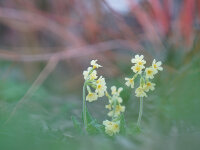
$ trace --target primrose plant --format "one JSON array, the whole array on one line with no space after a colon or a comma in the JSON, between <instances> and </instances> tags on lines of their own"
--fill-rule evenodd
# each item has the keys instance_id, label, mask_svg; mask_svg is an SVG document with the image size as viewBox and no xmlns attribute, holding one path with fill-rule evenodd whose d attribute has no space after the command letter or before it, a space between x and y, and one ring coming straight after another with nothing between
<instances>
[{"instance_id":1,"label":"primrose plant","mask_svg":"<svg viewBox=\"0 0 200 150\"><path fill-rule=\"evenodd\" d=\"M109 111L108 116L109 116L113 119L111 121L107 120L103 121L103 125L105 126L105 133L111 136L117 133L119 133L120 129L120 117L121 113L125 111L125 106L122 106L121 104L123 100L122 99L120 96L120 92L124 89L120 88L118 89L114 86L111 87L111 94L108 93L106 84L105 80L106 79L101 76L98 78L96 69L102 67L101 65L97 64L97 60L92 60L90 64L91 64L92 67L87 67L89 68L85 71L83 71L83 75L85 80L83 87L83 120L85 129L87 130L88 123L87 112L87 107L86 102L91 102L96 101L99 97L103 97L105 94L108 99L109 104L105 106ZM87 97L86 94L86 89L87 91Z\"/></svg>"},{"instance_id":2,"label":"primrose plant","mask_svg":"<svg viewBox=\"0 0 200 150\"><path fill-rule=\"evenodd\" d=\"M112 118L112 120L111 121L107 120L103 121L103 125L105 126L105 131L108 135L112 136L114 134L119 133L120 129L121 113L123 113L125 110L125 106L123 106L120 104L124 101L123 100L120 96L120 94L123 89L122 87L118 88L118 90L116 86L112 86L111 89L111 96L106 90L106 95L108 99L109 104L105 106L109 111L108 116Z\"/></svg>"},{"instance_id":3,"label":"primrose plant","mask_svg":"<svg viewBox=\"0 0 200 150\"><path fill-rule=\"evenodd\" d=\"M130 78L125 78L126 82L125 84L129 87L134 88L134 82L137 77L141 78L140 79L140 83L139 86L135 91L136 97L139 97L140 99L140 107L138 119L137 124L138 127L140 127L141 117L142 119L143 105L143 97L147 97L147 94L145 94L151 90L152 92L155 88L155 83L151 82L151 79L153 79L155 74L159 73L158 72L158 71L162 71L164 69L160 66L162 65L161 61L156 62L156 60L154 59L151 66L146 68L145 67L146 62L143 55L139 56L140 55L135 55L135 58L131 59L131 62L135 65L131 67L131 68L135 74ZM143 70L144 69L146 70Z\"/></svg>"},{"instance_id":4,"label":"primrose plant","mask_svg":"<svg viewBox=\"0 0 200 150\"><path fill-rule=\"evenodd\" d=\"M117 88L116 86L112 86L110 91L112 92L110 93L108 92L105 80L102 76L98 77L96 69L97 69L103 66L97 64L97 60L93 60L90 62L91 66L87 70L83 72L83 74L85 81L83 87L83 118L84 126L86 130L87 131L89 123L88 122L88 112L86 102L91 102L95 101L99 98L105 96L106 96L108 100L108 104L104 107L109 110L108 115L108 116L112 119L103 121L103 125L105 130L106 131L104 132L110 136L116 135L115 134L119 133L121 128L124 128L124 123L122 123L123 114L125 110L125 106L122 105L123 100L121 96L120 98L120 93L122 92L123 88L121 87ZM153 76L159 72L157 71L162 71L163 69L161 66L162 63L159 60L157 63L155 59L154 59L151 66L146 68L145 67L146 62L143 55L139 56L140 55L135 55L135 57L130 61L134 64L131 68L135 74L130 78L125 78L126 82L125 84L129 87L134 88L134 82L138 77L140 81L139 87L135 90L136 97L140 97L140 107L138 119L137 123L137 127L140 127L141 117L142 119L143 105L143 97L147 97L147 93L151 90L153 91L155 88L155 83L151 82L151 80L155 77Z\"/></svg>"}]
</instances>

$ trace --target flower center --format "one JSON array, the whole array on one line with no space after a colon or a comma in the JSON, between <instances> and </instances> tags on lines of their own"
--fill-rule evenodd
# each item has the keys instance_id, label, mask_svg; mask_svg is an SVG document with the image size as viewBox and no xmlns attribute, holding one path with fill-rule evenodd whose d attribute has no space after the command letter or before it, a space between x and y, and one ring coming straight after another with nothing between
<instances>
[{"instance_id":1,"label":"flower center","mask_svg":"<svg viewBox=\"0 0 200 150\"><path fill-rule=\"evenodd\" d=\"M116 125L115 123L114 128L117 129L118 127L117 123Z\"/></svg>"},{"instance_id":2,"label":"flower center","mask_svg":"<svg viewBox=\"0 0 200 150\"><path fill-rule=\"evenodd\" d=\"M140 67L138 65L136 68L136 71L140 71Z\"/></svg>"},{"instance_id":3,"label":"flower center","mask_svg":"<svg viewBox=\"0 0 200 150\"><path fill-rule=\"evenodd\" d=\"M89 93L88 96L91 97L93 96L93 93Z\"/></svg>"},{"instance_id":4,"label":"flower center","mask_svg":"<svg viewBox=\"0 0 200 150\"><path fill-rule=\"evenodd\" d=\"M149 82L148 81L147 86L151 86L151 83Z\"/></svg>"},{"instance_id":5,"label":"flower center","mask_svg":"<svg viewBox=\"0 0 200 150\"><path fill-rule=\"evenodd\" d=\"M147 74L151 74L152 72L152 70L148 70L147 73Z\"/></svg>"},{"instance_id":6,"label":"flower center","mask_svg":"<svg viewBox=\"0 0 200 150\"><path fill-rule=\"evenodd\" d=\"M100 85L98 85L97 88L99 89L103 86Z\"/></svg>"}]
</instances>

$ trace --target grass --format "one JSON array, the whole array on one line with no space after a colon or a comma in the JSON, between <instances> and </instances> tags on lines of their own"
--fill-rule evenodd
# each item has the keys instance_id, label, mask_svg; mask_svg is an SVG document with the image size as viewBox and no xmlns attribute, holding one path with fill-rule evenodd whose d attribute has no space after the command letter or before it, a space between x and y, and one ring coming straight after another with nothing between
<instances>
[{"instance_id":1,"label":"grass","mask_svg":"<svg viewBox=\"0 0 200 150\"><path fill-rule=\"evenodd\" d=\"M128 90L122 94L126 108L125 116L126 126L126 130L123 134L113 137L109 137L104 134L98 134L86 135L80 131L80 127L78 122L82 122L81 118L82 102L80 90L75 94L68 93L64 95L57 95L51 92L44 86L40 87L34 95L23 103L18 109L12 118L5 124L4 123L17 102L24 94L26 90L30 85L28 83L19 81L12 77L0 82L0 144L2 150L17 149L31 149L45 150L43 149L54 150L78 149L85 150L91 149L100 150L125 149L129 150L137 149L160 150L179 149L183 150L192 149L194 150L199 148L200 128L199 110L200 102L200 55L196 55L189 63L182 66L174 72L170 72L166 69L160 74L160 78L156 80L156 90L151 93L149 97L144 99L144 108L142 122L141 121L142 130L136 129L134 124L137 120L139 104L139 100ZM98 104L89 104L88 108L94 117L101 123L107 113L104 108L106 100L102 99ZM107 84L113 84L123 86L123 79L118 79ZM77 126L75 128L73 122L74 120ZM74 119L70 118L74 115Z\"/></svg>"}]
</instances>

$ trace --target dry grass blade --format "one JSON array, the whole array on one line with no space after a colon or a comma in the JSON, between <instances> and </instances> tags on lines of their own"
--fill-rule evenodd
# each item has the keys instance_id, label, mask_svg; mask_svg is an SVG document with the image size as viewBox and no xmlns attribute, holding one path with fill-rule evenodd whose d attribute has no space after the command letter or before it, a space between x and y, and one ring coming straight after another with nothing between
<instances>
[{"instance_id":1,"label":"dry grass blade","mask_svg":"<svg viewBox=\"0 0 200 150\"><path fill-rule=\"evenodd\" d=\"M8 118L4 123L4 125L11 119L16 112L19 107L29 98L32 96L32 95L45 80L52 71L54 70L58 63L59 62L57 58L53 57L48 61L48 62L44 69L41 72L37 78L32 85L25 94L18 102L8 117Z\"/></svg>"}]
</instances>

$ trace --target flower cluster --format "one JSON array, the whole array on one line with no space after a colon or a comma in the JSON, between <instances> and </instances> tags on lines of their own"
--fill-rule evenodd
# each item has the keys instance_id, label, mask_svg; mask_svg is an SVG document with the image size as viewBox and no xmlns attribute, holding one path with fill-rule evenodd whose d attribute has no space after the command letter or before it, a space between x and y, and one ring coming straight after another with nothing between
<instances>
[{"instance_id":1,"label":"flower cluster","mask_svg":"<svg viewBox=\"0 0 200 150\"><path fill-rule=\"evenodd\" d=\"M111 95L109 95L107 91L106 95L108 98L109 104L105 106L109 111L108 116L111 117L112 117L112 121L107 121L109 120L104 121L103 123L105 127L105 131L108 135L112 136L114 134L119 133L120 129L120 123L119 118L122 112L123 113L125 110L125 106L122 106L121 104L123 101L121 97L120 98L120 94L123 89L121 87L117 89L116 86L112 86L111 89Z\"/></svg>"},{"instance_id":2,"label":"flower cluster","mask_svg":"<svg viewBox=\"0 0 200 150\"><path fill-rule=\"evenodd\" d=\"M153 83L149 80L154 78L154 75L158 73L158 71L162 71L164 69L160 66L163 64L159 61L157 63L155 59L154 59L151 66L146 68L145 67L146 62L143 55L139 56L140 55L137 55L130 61L135 65L131 67L131 68L135 74L134 75L132 78L125 78L126 82L125 84L130 87L133 88L134 88L134 81L137 77L139 74L140 78L140 83L139 87L135 90L136 97L147 97L147 96L146 92L150 92L148 91L151 90L153 91L155 88L155 83Z\"/></svg>"},{"instance_id":3,"label":"flower cluster","mask_svg":"<svg viewBox=\"0 0 200 150\"><path fill-rule=\"evenodd\" d=\"M83 75L85 80L85 84L87 84L87 88L88 94L86 97L86 101L92 102L98 99L98 97L103 97L105 94L105 92L107 88L105 80L106 79L101 76L98 78L96 69L103 66L100 66L102 65L97 64L97 60L92 60L90 64L93 66L91 67L87 67L89 68L85 71L83 71Z\"/></svg>"},{"instance_id":4,"label":"flower cluster","mask_svg":"<svg viewBox=\"0 0 200 150\"><path fill-rule=\"evenodd\" d=\"M119 122L115 122L107 120L106 120L102 122L104 123L103 124L105 127L105 131L109 136L113 136L113 134L119 133L120 129L119 124Z\"/></svg>"},{"instance_id":5,"label":"flower cluster","mask_svg":"<svg viewBox=\"0 0 200 150\"><path fill-rule=\"evenodd\" d=\"M112 92L111 93L112 96L110 96L107 92L106 94L108 98L109 102L109 104L105 106L109 111L108 116L111 117L118 117L121 113L122 112L126 111L125 110L125 106L122 106L121 104L123 100L122 99L120 96L120 94L123 89L121 87L117 89L116 86L112 86L111 89Z\"/></svg>"},{"instance_id":6,"label":"flower cluster","mask_svg":"<svg viewBox=\"0 0 200 150\"><path fill-rule=\"evenodd\" d=\"M110 136L112 136L120 132L120 127L123 127L123 123L120 121L124 119L122 114L125 110L125 106L122 105L123 100L120 95L121 91L122 93L123 88L117 88L116 86L112 86L111 88L111 92L110 94L108 93L106 84L105 80L102 76L98 77L96 69L103 66L97 64L97 60L92 60L90 64L92 65L87 70L83 72L83 75L85 80L83 88L83 120L85 128L86 130L88 125L87 118L87 108L86 101L91 102L96 101L99 97L103 97L105 95L108 99L109 104L104 107L109 110L108 114L107 115L112 119L103 121L103 125L105 126L105 133L109 135ZM140 109L137 124L138 128L139 127L141 122L143 107L143 97L147 97L147 92L152 91L155 89L155 83L151 82L151 81L158 72L163 70L162 66L161 68L162 63L159 61L158 62L154 59L151 66L145 68L146 61L144 60L144 56L142 55L137 55L130 61L134 64L131 68L132 70L135 74L130 78L125 78L126 83L125 84L129 87L134 88L135 79L138 77L140 78L140 82L139 87L137 87L135 91L136 97L140 97ZM85 96L86 92L86 88L87 90L87 96Z\"/></svg>"}]
</instances>

